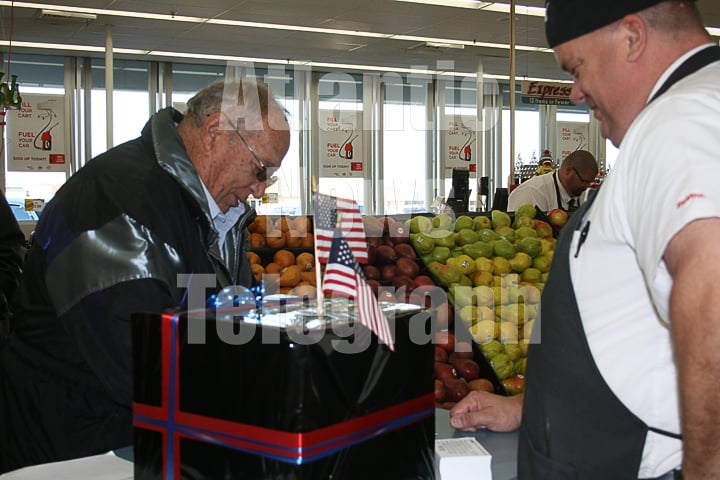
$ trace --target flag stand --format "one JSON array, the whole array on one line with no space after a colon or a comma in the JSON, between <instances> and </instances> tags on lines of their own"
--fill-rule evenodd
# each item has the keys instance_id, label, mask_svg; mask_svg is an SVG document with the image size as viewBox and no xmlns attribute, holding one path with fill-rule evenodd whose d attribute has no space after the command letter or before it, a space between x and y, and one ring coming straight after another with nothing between
<instances>
[{"instance_id":1,"label":"flag stand","mask_svg":"<svg viewBox=\"0 0 720 480\"><path fill-rule=\"evenodd\" d=\"M324 298L322 286L322 282L321 265L319 259L318 253L317 230L314 224L313 233L314 239L313 243L314 247L314 258L316 274L316 295L317 311L318 317L322 317L324 310ZM314 208L315 195L319 191L317 179L314 175L311 179L311 186L313 201L313 206Z\"/></svg>"}]
</instances>

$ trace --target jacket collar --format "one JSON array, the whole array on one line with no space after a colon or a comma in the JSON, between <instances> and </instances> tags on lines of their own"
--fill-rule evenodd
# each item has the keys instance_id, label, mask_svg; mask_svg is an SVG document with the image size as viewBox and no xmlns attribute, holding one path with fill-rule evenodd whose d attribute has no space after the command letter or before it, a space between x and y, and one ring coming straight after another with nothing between
<instances>
[{"instance_id":1,"label":"jacket collar","mask_svg":"<svg viewBox=\"0 0 720 480\"><path fill-rule=\"evenodd\" d=\"M143 130L142 135L151 142L158 164L175 179L191 196L200 207L210 225L212 225L212 219L210 213L210 208L206 199L203 186L194 165L188 155L183 142L176 127L184 117L182 113L170 106L157 112L150 120ZM245 211L240 220L243 224L247 223L253 209L244 201Z\"/></svg>"}]
</instances>

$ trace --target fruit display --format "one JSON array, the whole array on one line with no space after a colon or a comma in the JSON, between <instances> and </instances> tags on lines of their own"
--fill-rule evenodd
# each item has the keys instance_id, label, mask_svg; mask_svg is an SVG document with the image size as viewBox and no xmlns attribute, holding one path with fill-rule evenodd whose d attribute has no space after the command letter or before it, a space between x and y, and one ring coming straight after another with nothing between
<instances>
[{"instance_id":1,"label":"fruit display","mask_svg":"<svg viewBox=\"0 0 720 480\"><path fill-rule=\"evenodd\" d=\"M426 290L437 287L433 279L426 272L421 270L421 264L414 248L409 244L409 230L403 221L397 221L390 217L378 217L366 215L363 219L368 247L368 263L361 265L370 285L380 301L416 303L427 307L437 325L444 328L452 323L452 311L447 302L433 302ZM249 227L251 250L248 255L255 281L265 281L268 291L310 297L316 296L317 278L313 246L312 220L307 216L273 218L269 216L258 216Z\"/></svg>"},{"instance_id":2,"label":"fruit display","mask_svg":"<svg viewBox=\"0 0 720 480\"><path fill-rule=\"evenodd\" d=\"M446 328L453 323L452 309L448 303L446 294L439 296L431 294L438 287L433 279L424 268L418 257L416 250L410 243L410 230L408 225L403 221L387 217L364 216L363 220L368 244L368 263L363 266L364 273L380 301L413 303L427 308L434 322L435 328Z\"/></svg>"},{"instance_id":3,"label":"fruit display","mask_svg":"<svg viewBox=\"0 0 720 480\"><path fill-rule=\"evenodd\" d=\"M265 215L258 215L248 227L250 235L250 247L255 250L266 248L272 249L289 248L296 248L311 249L314 245L314 238L312 232L312 223L309 217L305 216L298 216L294 217L282 216L275 218Z\"/></svg>"},{"instance_id":4,"label":"fruit display","mask_svg":"<svg viewBox=\"0 0 720 480\"><path fill-rule=\"evenodd\" d=\"M445 213L432 218L414 217L408 221L411 243L436 282L446 290L456 319L456 330L461 326L466 328L508 393L521 393L523 389L525 361L530 335L539 307L540 296L550 268L555 242L551 224L536 218L536 208L531 205L523 205L517 209L513 218L504 212L495 209L487 215L474 216L462 215L454 219Z\"/></svg>"},{"instance_id":5,"label":"fruit display","mask_svg":"<svg viewBox=\"0 0 720 480\"><path fill-rule=\"evenodd\" d=\"M248 227L250 234L250 249L248 257L255 282L265 282L267 291L313 298L316 294L317 278L313 251L314 241L311 219L306 216L289 217L283 216L276 218L259 214Z\"/></svg>"},{"instance_id":6,"label":"fruit display","mask_svg":"<svg viewBox=\"0 0 720 480\"><path fill-rule=\"evenodd\" d=\"M535 207L521 206L513 218L503 212L493 211L489 215L452 217L448 215L416 216L406 221L384 216L363 216L368 252L368 263L361 266L370 284L380 301L413 303L425 307L432 320L436 357L435 385L436 407L449 408L471 390L485 390L505 394L522 393L527 341L537 312L540 295L549 268L554 246L553 230L547 222L534 218ZM264 282L269 291L312 298L316 296L318 277L314 258L312 223L311 217L282 217L258 216L249 227L251 250L248 255L255 280Z\"/></svg>"},{"instance_id":7,"label":"fruit display","mask_svg":"<svg viewBox=\"0 0 720 480\"><path fill-rule=\"evenodd\" d=\"M486 377L488 372L483 371L483 367L486 363L476 348L468 342L456 341L454 333L448 330L437 332L435 338L434 396L436 408L450 409L471 391L476 390L491 392L496 392L495 383Z\"/></svg>"}]
</instances>

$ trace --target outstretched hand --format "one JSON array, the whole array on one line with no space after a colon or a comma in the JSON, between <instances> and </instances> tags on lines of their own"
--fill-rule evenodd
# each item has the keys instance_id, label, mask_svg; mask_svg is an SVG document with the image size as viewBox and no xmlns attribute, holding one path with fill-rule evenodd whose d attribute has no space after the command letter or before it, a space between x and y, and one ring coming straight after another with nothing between
<instances>
[{"instance_id":1,"label":"outstretched hand","mask_svg":"<svg viewBox=\"0 0 720 480\"><path fill-rule=\"evenodd\" d=\"M482 391L472 391L462 400L455 405L450 411L450 425L459 430L473 432L483 428L498 432L509 432L519 428L522 416L523 395L504 396Z\"/></svg>"}]
</instances>

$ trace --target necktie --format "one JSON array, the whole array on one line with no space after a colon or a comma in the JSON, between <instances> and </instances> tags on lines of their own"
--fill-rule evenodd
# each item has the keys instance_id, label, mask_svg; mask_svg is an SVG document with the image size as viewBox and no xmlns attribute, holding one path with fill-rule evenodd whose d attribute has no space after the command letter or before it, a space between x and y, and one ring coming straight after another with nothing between
<instances>
[{"instance_id":1,"label":"necktie","mask_svg":"<svg viewBox=\"0 0 720 480\"><path fill-rule=\"evenodd\" d=\"M571 198L568 203L568 212L572 212L576 210L577 210L578 206L577 202L575 199Z\"/></svg>"}]
</instances>

